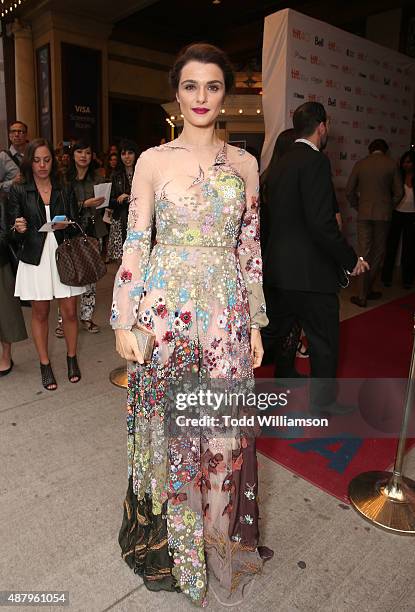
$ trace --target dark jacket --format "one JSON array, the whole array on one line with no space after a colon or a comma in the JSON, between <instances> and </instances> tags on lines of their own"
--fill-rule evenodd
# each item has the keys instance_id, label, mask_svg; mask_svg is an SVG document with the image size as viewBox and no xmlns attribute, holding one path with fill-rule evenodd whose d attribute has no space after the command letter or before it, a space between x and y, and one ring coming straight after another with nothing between
<instances>
[{"instance_id":1,"label":"dark jacket","mask_svg":"<svg viewBox=\"0 0 415 612\"><path fill-rule=\"evenodd\" d=\"M112 187L110 205L113 211L113 219L121 221L122 230L126 233L128 219L129 205L129 199L125 199L120 205L117 201L117 198L124 193L130 195L131 191L131 185L125 171L123 170L115 173L112 179Z\"/></svg>"},{"instance_id":2,"label":"dark jacket","mask_svg":"<svg viewBox=\"0 0 415 612\"><path fill-rule=\"evenodd\" d=\"M80 180L76 179L70 180L69 184L72 188L76 197L80 221L82 227L87 234L97 238L101 238L108 234L107 227L102 218L103 214L102 209L96 210L96 207L83 207L83 202L88 199L95 197L94 192L94 185L110 181L101 177L96 172L92 177L88 172L84 179Z\"/></svg>"},{"instance_id":3,"label":"dark jacket","mask_svg":"<svg viewBox=\"0 0 415 612\"><path fill-rule=\"evenodd\" d=\"M6 265L9 261L9 253L8 244L10 240L11 236L10 226L8 224L8 220L6 214L6 201L4 198L0 198L0 266Z\"/></svg>"},{"instance_id":4,"label":"dark jacket","mask_svg":"<svg viewBox=\"0 0 415 612\"><path fill-rule=\"evenodd\" d=\"M22 234L14 232L16 238L20 243L19 260L34 265L39 265L46 237L46 232L39 232L40 227L47 221L45 206L34 183L16 184L10 189L8 208L9 225L13 226L16 218L23 217L27 220L28 230ZM52 187L50 203L50 215L51 219L56 215L65 215L71 220L79 222L76 200L73 191L56 183ZM66 236L71 237L80 231L75 227L70 227L66 230L58 230L54 231L57 242L61 244Z\"/></svg>"},{"instance_id":5,"label":"dark jacket","mask_svg":"<svg viewBox=\"0 0 415 612\"><path fill-rule=\"evenodd\" d=\"M353 249L347 242L339 230L336 220L333 204L335 198L331 175L330 162L325 155L304 143L294 143L288 152L269 169L267 180L267 196L269 228L269 235L264 260L264 283L287 290L330 293L339 291L340 282L344 282L344 270L352 271L357 262L357 257Z\"/></svg>"}]
</instances>

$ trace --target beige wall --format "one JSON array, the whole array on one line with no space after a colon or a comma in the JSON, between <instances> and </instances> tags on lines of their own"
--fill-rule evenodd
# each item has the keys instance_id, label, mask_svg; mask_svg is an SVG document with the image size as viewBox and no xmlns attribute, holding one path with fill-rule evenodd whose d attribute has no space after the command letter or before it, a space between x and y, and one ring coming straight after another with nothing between
<instances>
[{"instance_id":1,"label":"beige wall","mask_svg":"<svg viewBox=\"0 0 415 612\"><path fill-rule=\"evenodd\" d=\"M109 41L108 51L109 55L108 73L109 85L109 93L114 97L121 97L126 96L141 99L148 99L157 102L164 102L173 97L168 84L168 72L174 60L172 55L126 44L115 41Z\"/></svg>"},{"instance_id":2,"label":"beige wall","mask_svg":"<svg viewBox=\"0 0 415 612\"><path fill-rule=\"evenodd\" d=\"M119 61L115 61L110 59L108 65L108 73L109 93L115 97L125 95L140 98L147 98L161 103L169 99L170 95L170 90L167 78L167 73L150 68Z\"/></svg>"}]
</instances>

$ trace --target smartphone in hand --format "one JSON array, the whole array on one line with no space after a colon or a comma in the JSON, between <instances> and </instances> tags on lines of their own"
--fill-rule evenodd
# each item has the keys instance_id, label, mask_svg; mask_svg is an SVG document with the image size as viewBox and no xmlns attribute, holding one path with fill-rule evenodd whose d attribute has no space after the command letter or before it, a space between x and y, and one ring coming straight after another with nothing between
<instances>
[{"instance_id":1,"label":"smartphone in hand","mask_svg":"<svg viewBox=\"0 0 415 612\"><path fill-rule=\"evenodd\" d=\"M66 215L55 215L51 221L51 223L60 223L68 221Z\"/></svg>"}]
</instances>

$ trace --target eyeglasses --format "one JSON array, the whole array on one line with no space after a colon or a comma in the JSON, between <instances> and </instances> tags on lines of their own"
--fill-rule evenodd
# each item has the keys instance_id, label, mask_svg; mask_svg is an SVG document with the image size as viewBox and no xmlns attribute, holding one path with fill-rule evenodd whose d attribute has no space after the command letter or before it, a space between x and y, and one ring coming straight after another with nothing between
<instances>
[{"instance_id":1,"label":"eyeglasses","mask_svg":"<svg viewBox=\"0 0 415 612\"><path fill-rule=\"evenodd\" d=\"M20 129L14 129L10 130L10 133L19 134L25 134L27 133L26 130Z\"/></svg>"}]
</instances>

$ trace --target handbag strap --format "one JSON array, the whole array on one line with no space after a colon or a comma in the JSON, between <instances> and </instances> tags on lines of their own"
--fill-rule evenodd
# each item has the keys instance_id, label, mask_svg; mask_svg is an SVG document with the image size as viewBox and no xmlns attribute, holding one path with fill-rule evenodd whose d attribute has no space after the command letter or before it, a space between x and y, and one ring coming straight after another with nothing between
<instances>
[{"instance_id":1,"label":"handbag strap","mask_svg":"<svg viewBox=\"0 0 415 612\"><path fill-rule=\"evenodd\" d=\"M67 217L69 212L67 209L67 200L64 196L63 191L64 193L64 189L60 189L60 195L62 199L64 208L64 211ZM84 238L88 238L86 234L78 222L71 220L70 223L72 225L78 226L77 227ZM67 237L67 228L66 228L62 231L64 231L64 241L69 241L71 237Z\"/></svg>"}]
</instances>

